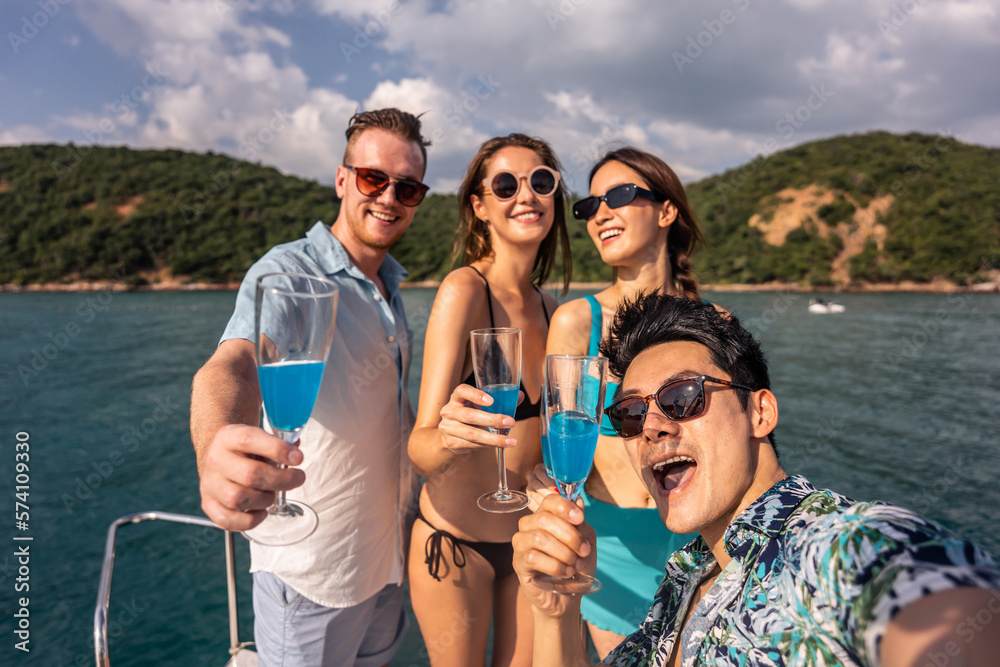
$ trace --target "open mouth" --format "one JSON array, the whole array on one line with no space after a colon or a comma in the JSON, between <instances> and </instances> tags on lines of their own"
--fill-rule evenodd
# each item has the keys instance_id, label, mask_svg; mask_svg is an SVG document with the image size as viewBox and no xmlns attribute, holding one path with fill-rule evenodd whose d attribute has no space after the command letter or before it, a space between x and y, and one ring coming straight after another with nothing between
<instances>
[{"instance_id":1,"label":"open mouth","mask_svg":"<svg viewBox=\"0 0 1000 667\"><path fill-rule=\"evenodd\" d=\"M600 232L599 237L600 241L604 242L610 239L620 236L624 230L621 228L610 228Z\"/></svg>"},{"instance_id":2,"label":"open mouth","mask_svg":"<svg viewBox=\"0 0 1000 667\"><path fill-rule=\"evenodd\" d=\"M690 482L696 472L697 462L692 457L684 455L677 455L665 460L657 462L650 467L657 485L663 494L678 493Z\"/></svg>"}]
</instances>

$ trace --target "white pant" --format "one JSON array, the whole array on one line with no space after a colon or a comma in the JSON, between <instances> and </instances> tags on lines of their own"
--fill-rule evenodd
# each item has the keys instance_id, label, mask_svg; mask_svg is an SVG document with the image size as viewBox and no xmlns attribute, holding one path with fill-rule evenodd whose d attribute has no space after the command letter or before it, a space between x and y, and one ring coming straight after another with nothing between
<instances>
[{"instance_id":1,"label":"white pant","mask_svg":"<svg viewBox=\"0 0 1000 667\"><path fill-rule=\"evenodd\" d=\"M377 594L357 605L345 608L330 608L312 602L287 585L276 576L266 572L254 572L253 577L254 636L260 667L379 667L389 663L401 644L409 624L403 606L403 588L394 584L388 585Z\"/></svg>"}]
</instances>

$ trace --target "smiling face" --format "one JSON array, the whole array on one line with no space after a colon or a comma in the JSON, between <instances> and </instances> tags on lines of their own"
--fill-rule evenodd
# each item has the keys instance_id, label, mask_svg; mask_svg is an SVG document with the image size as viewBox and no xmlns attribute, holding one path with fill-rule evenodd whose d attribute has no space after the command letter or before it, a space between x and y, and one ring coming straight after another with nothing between
<instances>
[{"instance_id":1,"label":"smiling face","mask_svg":"<svg viewBox=\"0 0 1000 667\"><path fill-rule=\"evenodd\" d=\"M777 423L777 404L772 393L765 389L752 392L748 409L744 412L736 391L721 385L705 383L705 408L699 416L681 423L667 419L654 401L650 401L642 434L624 441L629 458L653 497L666 527L676 533L700 532L710 545L719 541L733 518L774 484L785 476L766 437ZM678 378L705 375L727 380L732 378L713 363L709 349L700 343L679 341L655 345L638 354L629 366L621 385L623 395L647 396L656 392L668 381Z\"/></svg>"},{"instance_id":2,"label":"smiling face","mask_svg":"<svg viewBox=\"0 0 1000 667\"><path fill-rule=\"evenodd\" d=\"M534 151L528 148L511 146L500 149L486 163L484 171L486 182L491 182L495 174L506 171L520 177L520 186L516 195L502 202L491 193L470 196L474 215L488 224L494 248L499 240L518 244L523 243L540 244L552 227L555 214L555 194L539 197L528 185L527 176L535 167L544 165L543 159Z\"/></svg>"},{"instance_id":3,"label":"smiling face","mask_svg":"<svg viewBox=\"0 0 1000 667\"><path fill-rule=\"evenodd\" d=\"M670 202L656 202L637 195L632 202L618 208L610 208L603 200L598 210L587 222L587 229L604 262L612 266L621 266L638 261L642 263L664 257L669 229L677 215L676 207ZM602 196L616 186L630 183L649 189L649 184L634 170L620 162L612 161L602 166L594 175L590 188L590 196Z\"/></svg>"},{"instance_id":4,"label":"smiling face","mask_svg":"<svg viewBox=\"0 0 1000 667\"><path fill-rule=\"evenodd\" d=\"M341 201L340 217L345 220L346 226L334 231L353 256L368 250L387 251L406 231L413 219L417 207L405 207L396 199L394 183L376 197L365 196L358 190L355 173L341 165L337 170L336 189ZM423 158L418 145L379 128L365 130L357 139L347 160L351 166L376 169L394 178L421 181L424 171Z\"/></svg>"}]
</instances>

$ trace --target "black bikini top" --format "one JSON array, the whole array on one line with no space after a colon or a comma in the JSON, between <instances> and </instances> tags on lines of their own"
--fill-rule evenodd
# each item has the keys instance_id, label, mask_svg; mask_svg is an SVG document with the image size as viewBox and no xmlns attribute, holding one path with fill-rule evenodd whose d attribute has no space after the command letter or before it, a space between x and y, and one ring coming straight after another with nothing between
<instances>
[{"instance_id":1,"label":"black bikini top","mask_svg":"<svg viewBox=\"0 0 1000 667\"><path fill-rule=\"evenodd\" d=\"M516 421L532 417L538 417L540 414L541 395L535 403L529 402L528 394L522 381L520 384L520 389L524 394L524 400L517 406L514 417ZM492 306L492 297L488 281L476 268L470 265L469 267L477 273L483 280L485 284L488 307L491 327L495 327L494 316ZM476 386L475 376L474 371L469 377L464 380L464 384L468 384L472 386ZM546 308L544 298L541 303L547 326L550 320L548 312ZM542 298L541 292L536 285L535 289Z\"/></svg>"}]
</instances>

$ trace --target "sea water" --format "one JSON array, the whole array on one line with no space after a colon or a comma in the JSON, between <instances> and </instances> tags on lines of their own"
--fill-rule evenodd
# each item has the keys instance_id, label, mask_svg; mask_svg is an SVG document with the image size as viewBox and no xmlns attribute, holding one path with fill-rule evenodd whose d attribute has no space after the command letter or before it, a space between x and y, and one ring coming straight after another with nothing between
<instances>
[{"instance_id":1,"label":"sea water","mask_svg":"<svg viewBox=\"0 0 1000 667\"><path fill-rule=\"evenodd\" d=\"M201 515L198 474L189 428L191 378L215 350L235 303L235 292L0 294L0 367L7 369L0 387L0 415L9 444L19 432L31 433L31 544L31 653L15 651L12 640L0 650L0 666L94 665L92 619L109 523L130 512L158 510ZM701 293L738 316L765 348L780 412L776 444L786 471L859 500L884 500L917 511L1000 556L996 508L1000 502L1000 452L997 429L1000 400L1000 295L926 294L837 294L846 313L816 316L807 312L809 293ZM229 659L222 530L145 521L120 530L111 596L111 662L116 665L184 665L218 667ZM407 288L402 293L413 331L414 354L407 390L415 407L421 379L425 323L436 291ZM253 639L248 542L236 536L240 640ZM429 654L410 610L410 627L391 667L427 667ZM14 609L15 557L0 554L0 609ZM13 446L0 459L0 490L12 499L15 482ZM566 300L595 291L571 290Z\"/></svg>"},{"instance_id":2,"label":"sea water","mask_svg":"<svg viewBox=\"0 0 1000 667\"><path fill-rule=\"evenodd\" d=\"M317 397L325 365L323 361L287 361L257 367L262 398L268 419L273 427L282 431L291 432L301 427L308 421Z\"/></svg>"},{"instance_id":3,"label":"sea water","mask_svg":"<svg viewBox=\"0 0 1000 667\"><path fill-rule=\"evenodd\" d=\"M577 484L586 480L593 463L599 427L598 422L582 413L571 411L564 411L553 414L549 422L549 432L548 436L552 470L555 474L554 479L567 484Z\"/></svg>"}]
</instances>

